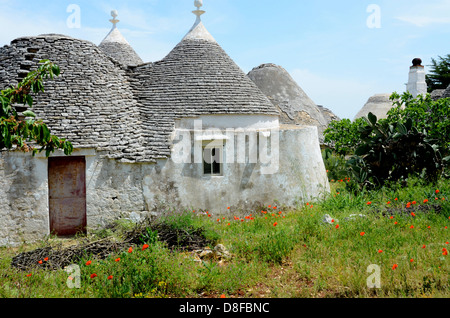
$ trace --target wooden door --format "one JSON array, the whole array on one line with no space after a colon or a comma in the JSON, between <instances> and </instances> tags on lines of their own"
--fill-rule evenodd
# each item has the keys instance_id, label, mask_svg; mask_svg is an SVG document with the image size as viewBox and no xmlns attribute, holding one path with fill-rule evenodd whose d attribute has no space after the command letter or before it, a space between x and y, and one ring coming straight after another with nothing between
<instances>
[{"instance_id":1,"label":"wooden door","mask_svg":"<svg viewBox=\"0 0 450 318\"><path fill-rule=\"evenodd\" d=\"M86 164L85 157L56 157L54 158L49 158L48 171L49 197L50 233L60 236L71 236L80 233L86 233Z\"/></svg>"}]
</instances>

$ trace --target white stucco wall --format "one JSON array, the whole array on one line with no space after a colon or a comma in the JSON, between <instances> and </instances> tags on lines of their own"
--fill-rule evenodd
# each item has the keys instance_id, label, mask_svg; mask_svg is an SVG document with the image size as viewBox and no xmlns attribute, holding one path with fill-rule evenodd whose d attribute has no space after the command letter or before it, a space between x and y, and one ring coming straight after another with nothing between
<instances>
[{"instance_id":1,"label":"white stucco wall","mask_svg":"<svg viewBox=\"0 0 450 318\"><path fill-rule=\"evenodd\" d=\"M278 131L279 143L278 160L274 175L263 171L261 162L252 163L224 162L222 176L203 176L203 163L177 163L172 160L160 160L155 164L132 164L120 163L111 159L105 159L94 150L75 150L73 156L86 156L87 225L89 230L119 217L136 218L170 209L177 211L188 209L203 210L222 215L230 212L226 207L231 207L231 213L238 215L254 212L260 207L275 204L295 207L299 203L318 197L325 192L329 192L329 186L318 142L317 127L293 127ZM48 161L42 154L36 157L18 152L2 152L0 158L0 245L14 245L44 238L49 232L48 191ZM52 156L62 156L58 152ZM238 154L237 150L234 155L236 160Z\"/></svg>"}]
</instances>

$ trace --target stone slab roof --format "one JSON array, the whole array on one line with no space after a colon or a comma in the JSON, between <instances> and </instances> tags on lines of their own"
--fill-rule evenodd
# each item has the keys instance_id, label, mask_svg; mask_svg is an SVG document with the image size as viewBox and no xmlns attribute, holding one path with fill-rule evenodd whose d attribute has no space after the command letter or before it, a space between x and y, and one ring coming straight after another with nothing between
<instances>
[{"instance_id":1,"label":"stone slab roof","mask_svg":"<svg viewBox=\"0 0 450 318\"><path fill-rule=\"evenodd\" d=\"M431 92L431 97L434 101L435 100L441 99L445 91L445 89L436 89Z\"/></svg>"},{"instance_id":2,"label":"stone slab roof","mask_svg":"<svg viewBox=\"0 0 450 318\"><path fill-rule=\"evenodd\" d=\"M387 93L383 94L377 94L369 98L367 102L354 118L355 120L366 116L371 112L376 115L378 119L387 118L387 112L393 107L393 103L390 99L391 94Z\"/></svg>"},{"instance_id":3,"label":"stone slab roof","mask_svg":"<svg viewBox=\"0 0 450 318\"><path fill-rule=\"evenodd\" d=\"M450 84L442 95L442 98L450 98Z\"/></svg>"},{"instance_id":4,"label":"stone slab roof","mask_svg":"<svg viewBox=\"0 0 450 318\"><path fill-rule=\"evenodd\" d=\"M328 122L321 110L304 91L285 69L278 65L268 63L256 67L248 73L249 77L270 100L280 113L280 122L283 124L309 125L318 127L320 139L323 139L323 131L327 128Z\"/></svg>"},{"instance_id":5,"label":"stone slab roof","mask_svg":"<svg viewBox=\"0 0 450 318\"><path fill-rule=\"evenodd\" d=\"M45 92L35 96L35 104L32 109L38 117L46 123L54 134L71 141L76 148L94 147L118 158L127 158L127 149L140 149L140 122L137 102L134 98L125 70L116 62L106 55L94 44L90 42L71 38L63 35L50 34L33 37L25 37L14 40L11 44L0 49L0 88L15 85L31 70L37 68L38 62L43 59L48 59L60 66L61 75L44 83Z\"/></svg>"},{"instance_id":6,"label":"stone slab roof","mask_svg":"<svg viewBox=\"0 0 450 318\"><path fill-rule=\"evenodd\" d=\"M158 132L147 139L149 141L148 148L153 150L152 156L156 158L165 158L169 156L168 135L172 132L175 120L180 118L216 114L263 114L276 116L280 114L267 98L216 42L212 40L202 32L206 38L195 38L189 34L161 61L146 64L130 69L130 79L134 94L139 103L142 119L146 127L144 131L153 131Z\"/></svg>"},{"instance_id":7,"label":"stone slab roof","mask_svg":"<svg viewBox=\"0 0 450 318\"><path fill-rule=\"evenodd\" d=\"M214 114L263 114L278 116L278 112L267 98L216 42L208 38L186 37L162 60L158 62L126 67L105 53L93 43L55 34L48 34L34 37L25 37L14 40L11 44L0 49L0 88L16 84L43 59L48 59L60 66L61 75L44 84L45 92L36 96L33 110L39 118L43 119L54 134L71 141L76 148L95 148L105 153L107 157L126 162L150 162L170 156L169 138L175 126L175 119Z\"/></svg>"},{"instance_id":8,"label":"stone slab roof","mask_svg":"<svg viewBox=\"0 0 450 318\"><path fill-rule=\"evenodd\" d=\"M113 28L110 32L100 44L99 48L108 55L113 58L120 63L124 65L139 65L144 63L132 47L128 42L123 36L117 27L113 27Z\"/></svg>"}]
</instances>

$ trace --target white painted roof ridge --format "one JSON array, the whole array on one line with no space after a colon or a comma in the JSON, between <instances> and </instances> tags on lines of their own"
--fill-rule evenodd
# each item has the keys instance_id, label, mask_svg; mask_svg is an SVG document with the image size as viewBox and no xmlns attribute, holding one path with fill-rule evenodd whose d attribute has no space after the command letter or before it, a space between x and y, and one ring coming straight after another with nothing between
<instances>
[{"instance_id":1,"label":"white painted roof ridge","mask_svg":"<svg viewBox=\"0 0 450 318\"><path fill-rule=\"evenodd\" d=\"M203 1L201 0L195 0L195 5L198 9L192 12L197 16L197 18L193 26L183 39L184 40L203 40L212 42L217 43L216 41L203 24L201 20L201 16L206 12L202 10L199 9L203 6Z\"/></svg>"},{"instance_id":2,"label":"white painted roof ridge","mask_svg":"<svg viewBox=\"0 0 450 318\"><path fill-rule=\"evenodd\" d=\"M109 42L113 42L127 44L129 45L128 41L127 41L118 29L117 27L117 23L121 21L115 18L119 15L118 14L116 10L114 10L110 12L113 18L114 19L109 20L113 25L112 29L111 30L102 42L103 43Z\"/></svg>"}]
</instances>

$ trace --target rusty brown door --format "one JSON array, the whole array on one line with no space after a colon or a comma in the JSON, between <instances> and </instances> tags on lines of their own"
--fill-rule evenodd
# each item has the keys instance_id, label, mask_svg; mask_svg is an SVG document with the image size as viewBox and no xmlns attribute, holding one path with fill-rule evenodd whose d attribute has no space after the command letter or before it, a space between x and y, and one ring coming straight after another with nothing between
<instances>
[{"instance_id":1,"label":"rusty brown door","mask_svg":"<svg viewBox=\"0 0 450 318\"><path fill-rule=\"evenodd\" d=\"M86 164L85 157L56 157L54 158L49 158L48 171L49 195L50 233L60 236L71 236L80 233L86 233Z\"/></svg>"}]
</instances>

